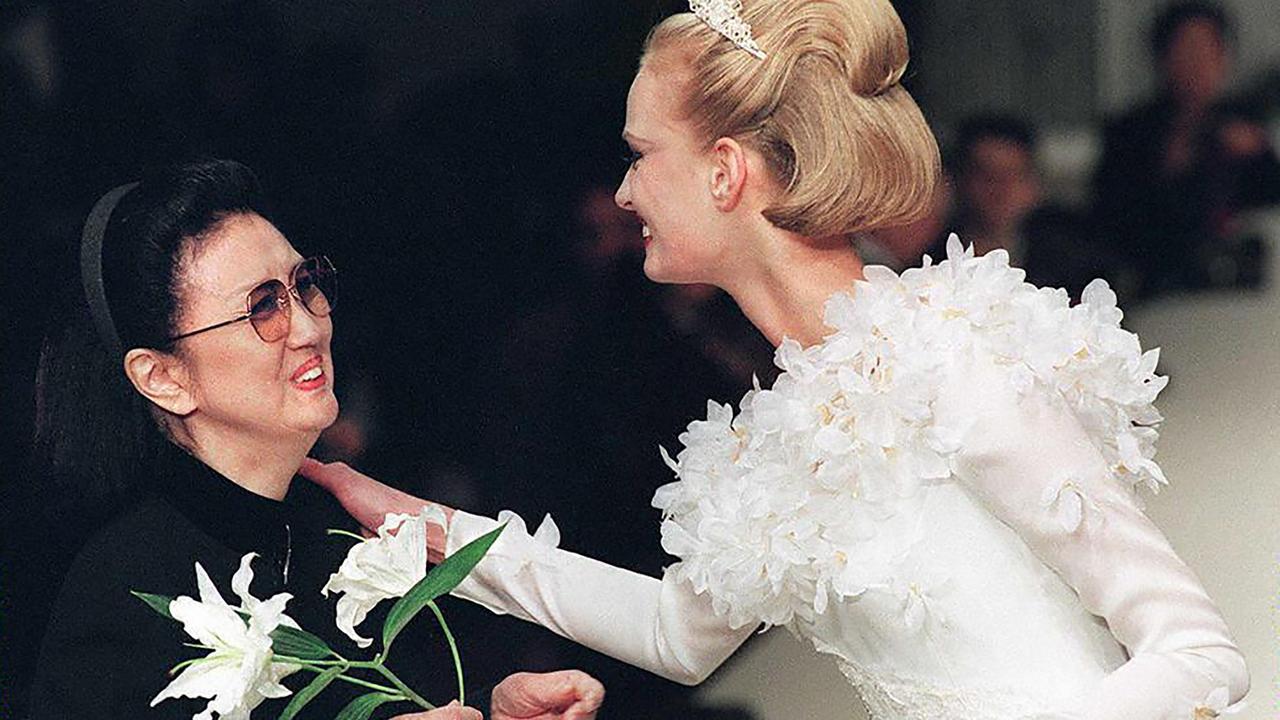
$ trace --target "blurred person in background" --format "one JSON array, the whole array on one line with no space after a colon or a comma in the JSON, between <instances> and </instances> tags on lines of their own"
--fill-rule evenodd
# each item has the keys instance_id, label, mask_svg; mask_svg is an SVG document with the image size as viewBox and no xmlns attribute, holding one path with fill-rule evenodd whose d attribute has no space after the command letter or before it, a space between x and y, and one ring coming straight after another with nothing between
<instances>
[{"instance_id":1,"label":"blurred person in background","mask_svg":"<svg viewBox=\"0 0 1280 720\"><path fill-rule=\"evenodd\" d=\"M1099 276L1109 281L1123 300L1131 291L1133 282L1121 259L1104 244L1092 238L1081 214L1051 201L1046 195L1037 159L1037 132L1031 124L1013 115L989 114L971 117L960 124L951 154L955 176L955 200L947 230L972 243L977 256L999 248L1009 253L1011 264L1026 271L1028 282L1043 287L1065 288L1077 300L1086 285ZM935 260L945 257L946 235L939 235L930 253Z\"/></svg>"},{"instance_id":2,"label":"blurred person in background","mask_svg":"<svg viewBox=\"0 0 1280 720\"><path fill-rule=\"evenodd\" d=\"M1224 98L1231 76L1234 34L1231 20L1221 5L1195 1L1171 4L1156 19L1151 30L1151 46L1159 78L1158 96L1107 124L1103 154L1095 179L1095 208L1099 228L1140 272L1139 292L1142 297L1215 285L1247 285L1257 283L1260 257L1257 243L1239 243L1236 221L1240 211L1280 202L1280 165L1259 114L1244 101Z\"/></svg>"},{"instance_id":3,"label":"blurred person in background","mask_svg":"<svg viewBox=\"0 0 1280 720\"><path fill-rule=\"evenodd\" d=\"M957 193L957 200L952 227L974 247L975 254L982 255L992 250L1003 249L1009 253L1011 265L1024 267L1031 252L1025 232L1025 221L1045 202L1044 190L1035 160L1035 134L1029 123L1011 116L991 115L970 118L961 124L954 150Z\"/></svg>"}]
</instances>

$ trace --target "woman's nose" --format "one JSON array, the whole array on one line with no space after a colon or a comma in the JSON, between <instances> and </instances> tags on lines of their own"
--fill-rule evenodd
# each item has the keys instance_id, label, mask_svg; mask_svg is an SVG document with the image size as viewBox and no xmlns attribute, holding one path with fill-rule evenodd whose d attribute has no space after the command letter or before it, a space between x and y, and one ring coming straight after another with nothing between
<instances>
[{"instance_id":1,"label":"woman's nose","mask_svg":"<svg viewBox=\"0 0 1280 720\"><path fill-rule=\"evenodd\" d=\"M626 210L631 210L631 196L630 181L631 173L629 170L624 176L618 188L615 193L614 200L619 207Z\"/></svg>"},{"instance_id":2,"label":"woman's nose","mask_svg":"<svg viewBox=\"0 0 1280 720\"><path fill-rule=\"evenodd\" d=\"M290 330L288 340L290 347L297 348L315 344L323 337L329 324L325 319L318 318L305 308L299 297L295 294L290 298L291 304Z\"/></svg>"}]
</instances>

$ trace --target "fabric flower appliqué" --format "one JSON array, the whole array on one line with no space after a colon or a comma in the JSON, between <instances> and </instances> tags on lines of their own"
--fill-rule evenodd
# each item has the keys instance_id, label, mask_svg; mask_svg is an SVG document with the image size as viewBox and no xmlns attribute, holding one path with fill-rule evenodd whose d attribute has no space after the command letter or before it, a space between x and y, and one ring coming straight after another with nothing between
<instances>
[{"instance_id":1,"label":"fabric flower appliqu\u00e9","mask_svg":"<svg viewBox=\"0 0 1280 720\"><path fill-rule=\"evenodd\" d=\"M1192 720L1208 720L1226 715L1237 714L1246 708L1247 703L1242 701L1233 705L1229 704L1230 700L1229 689L1223 685L1211 691L1202 702L1193 709Z\"/></svg>"},{"instance_id":2,"label":"fabric flower appliqu\u00e9","mask_svg":"<svg viewBox=\"0 0 1280 720\"><path fill-rule=\"evenodd\" d=\"M939 626L946 627L948 623L946 615L942 611L941 598L945 596L948 584L944 578L930 578L926 579L913 579L897 583L894 589L901 603L902 621L908 631L914 633L920 632L930 623L935 623Z\"/></svg>"},{"instance_id":3,"label":"fabric flower appliqu\u00e9","mask_svg":"<svg viewBox=\"0 0 1280 720\"><path fill-rule=\"evenodd\" d=\"M952 235L945 260L898 273L871 266L850 293L837 293L827 301L824 319L833 332L811 348L784 339L774 358L782 372L771 389L754 388L743 397L736 417L732 407L709 401L707 418L690 424L675 459L662 452L678 481L659 487L652 504L663 511L662 547L682 559L668 570L699 593L709 592L714 609L736 627L757 622L775 626L823 613L832 598L851 598L872 587L896 587L903 569L863 560L879 545L895 545L894 516L905 515L923 487L953 481L953 464L967 430L966 419L936 417L934 406L957 364L977 355L992 358L1018 392L1054 392L1070 409L1106 461L1117 486L1131 493L1140 486L1155 490L1167 481L1154 460L1160 414L1152 404L1167 380L1154 374L1159 352L1143 352L1136 336L1122 328L1116 297L1104 281L1091 282L1074 308L1065 291L1035 288L1001 251L977 256ZM1066 481L1045 490L1041 503L1067 533L1087 523L1091 502L1078 485ZM903 613L915 618L928 609L929 598L903 596Z\"/></svg>"},{"instance_id":4,"label":"fabric flower appliqu\u00e9","mask_svg":"<svg viewBox=\"0 0 1280 720\"><path fill-rule=\"evenodd\" d=\"M1097 510L1097 506L1085 493L1076 480L1068 479L1056 485L1049 485L1044 489L1041 499L1041 508L1053 515L1055 521L1066 533L1074 533L1087 523L1088 510Z\"/></svg>"},{"instance_id":5,"label":"fabric flower appliqu\u00e9","mask_svg":"<svg viewBox=\"0 0 1280 720\"><path fill-rule=\"evenodd\" d=\"M513 527L514 531L500 536L489 553L487 562L504 564L503 572L515 573L527 571L535 564L546 563L548 567L554 567L545 555L550 551L558 548L561 538L560 530L551 516L546 514L538 527L532 534L528 533L523 519L516 512L504 510L498 513L498 523ZM521 543L514 539L528 536L530 541Z\"/></svg>"},{"instance_id":6,"label":"fabric flower appliqu\u00e9","mask_svg":"<svg viewBox=\"0 0 1280 720\"><path fill-rule=\"evenodd\" d=\"M232 582L233 590L242 602L239 608L232 607L223 599L204 569L198 562L195 566L200 600L181 595L169 604L170 615L183 624L186 633L211 650L210 654L194 661L150 702L153 707L165 699L183 697L212 699L203 711L194 716L192 720L211 720L215 712L221 720L248 720L251 711L267 699L288 696L292 692L280 683L283 678L300 669L297 665L274 661L270 634L281 625L297 628L297 623L283 613L290 594L282 593L264 601L252 597L247 591L253 577L251 562L256 555L251 553L244 556Z\"/></svg>"}]
</instances>

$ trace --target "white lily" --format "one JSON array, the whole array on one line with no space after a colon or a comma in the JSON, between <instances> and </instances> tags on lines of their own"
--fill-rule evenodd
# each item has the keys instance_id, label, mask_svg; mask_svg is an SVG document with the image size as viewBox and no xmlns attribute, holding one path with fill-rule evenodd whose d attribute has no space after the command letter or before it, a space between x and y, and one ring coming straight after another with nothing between
<instances>
[{"instance_id":1,"label":"white lily","mask_svg":"<svg viewBox=\"0 0 1280 720\"><path fill-rule=\"evenodd\" d=\"M419 515L388 514L375 536L353 546L337 572L332 575L321 592L327 597L330 592L342 593L336 608L336 626L361 647L368 647L372 640L360 636L354 628L364 620L371 609L384 599L401 597L426 576L427 568L426 526L428 522L444 526L446 522L442 511L436 506L425 506Z\"/></svg>"},{"instance_id":2,"label":"white lily","mask_svg":"<svg viewBox=\"0 0 1280 720\"><path fill-rule=\"evenodd\" d=\"M151 701L151 707L170 697L213 698L204 710L194 716L192 720L212 720L214 712L222 720L248 720L251 711L266 699L288 696L292 692L280 683L283 678L300 669L298 665L274 661L270 634L281 624L296 628L297 623L283 613L290 594L282 593L264 601L249 596L248 588L253 576L250 563L256 555L251 553L244 556L232 580L232 588L242 601L240 608L231 607L222 597L201 564L195 565L200 601L184 596L174 599L169 606L170 614L183 624L184 630L202 645L213 648L210 654L193 662ZM248 615L247 623L238 610Z\"/></svg>"}]
</instances>

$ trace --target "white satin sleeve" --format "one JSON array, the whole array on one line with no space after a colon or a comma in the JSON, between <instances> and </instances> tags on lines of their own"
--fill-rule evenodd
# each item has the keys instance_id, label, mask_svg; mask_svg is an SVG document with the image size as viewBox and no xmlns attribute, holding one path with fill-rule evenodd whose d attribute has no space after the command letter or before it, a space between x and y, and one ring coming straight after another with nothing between
<instances>
[{"instance_id":1,"label":"white satin sleeve","mask_svg":"<svg viewBox=\"0 0 1280 720\"><path fill-rule=\"evenodd\" d=\"M568 639L632 665L685 685L699 684L730 656L754 630L753 626L731 629L727 618L715 615L708 594L696 595L687 583L679 583L668 573L660 580L556 548L544 527L531 536L515 514L501 514L509 524L486 556L452 594L500 614L508 614L540 625ZM457 510L447 531L447 555L498 526L500 522Z\"/></svg>"},{"instance_id":2,"label":"white satin sleeve","mask_svg":"<svg viewBox=\"0 0 1280 720\"><path fill-rule=\"evenodd\" d=\"M1019 395L992 364L979 362L948 382L938 412L962 413L971 423L958 456L956 474L997 517L1017 532L1032 551L1077 592L1085 609L1104 619L1130 659L1103 679L1091 697L1081 699L1081 717L1090 720L1189 720L1203 716L1194 709L1242 699L1249 687L1248 671L1222 616L1193 571L1178 556L1158 527L1143 513L1131 492L1120 486L1080 422L1056 393L1039 387Z\"/></svg>"}]
</instances>

